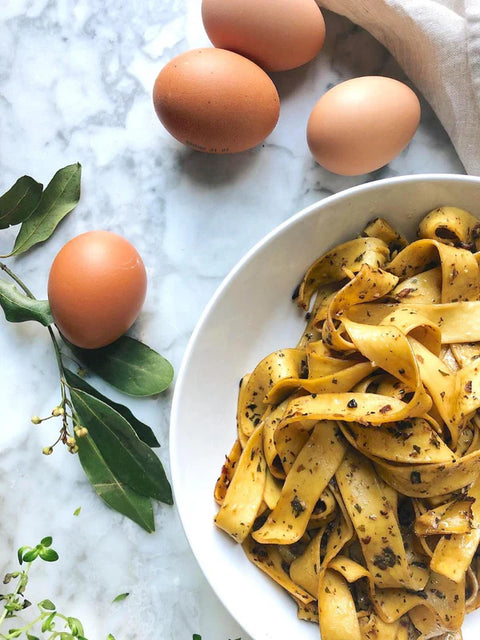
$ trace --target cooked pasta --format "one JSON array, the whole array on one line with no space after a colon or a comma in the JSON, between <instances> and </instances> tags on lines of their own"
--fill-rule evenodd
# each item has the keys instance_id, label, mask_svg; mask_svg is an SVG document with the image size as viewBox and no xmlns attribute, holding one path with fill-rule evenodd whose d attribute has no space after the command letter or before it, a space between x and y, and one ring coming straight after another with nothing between
<instances>
[{"instance_id":1,"label":"cooked pasta","mask_svg":"<svg viewBox=\"0 0 480 640\"><path fill-rule=\"evenodd\" d=\"M441 207L427 214L418 227L418 239L410 244L382 218L370 223L360 237L335 247L311 265L292 297L306 314L307 325L295 348L283 348L265 357L241 382L238 401L236 441L223 466L214 494L219 507L214 523L242 545L248 558L290 594L298 606L298 618L318 623L322 640L400 640L437 638L460 639L464 615L480 606L480 552L480 419L480 257L480 222L469 213L453 207Z\"/></svg>"}]
</instances>

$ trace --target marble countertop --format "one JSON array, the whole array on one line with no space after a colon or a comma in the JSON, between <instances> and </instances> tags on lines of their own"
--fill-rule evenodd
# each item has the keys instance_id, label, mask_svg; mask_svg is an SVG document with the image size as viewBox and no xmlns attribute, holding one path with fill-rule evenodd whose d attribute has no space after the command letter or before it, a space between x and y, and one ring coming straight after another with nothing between
<instances>
[{"instance_id":1,"label":"marble countertop","mask_svg":"<svg viewBox=\"0 0 480 640\"><path fill-rule=\"evenodd\" d=\"M164 131L153 111L151 93L155 77L164 64L179 52L209 44L201 24L199 0L6 0L0 8L0 189L3 193L20 175L29 174L45 184L59 167L79 160L83 167L81 203L47 243L10 263L38 297L45 297L50 263L65 241L83 231L100 228L123 233L139 250L148 269L149 289L142 316L132 332L169 358L178 370L188 339L205 305L230 268L264 234L308 204L352 185L395 175L430 172L464 172L449 139L424 100L421 125L409 147L388 166L372 174L353 178L338 177L316 165L305 143L305 122L318 97L331 85L357 75L382 74L405 79L394 60L370 35L338 16L326 13L327 41L318 59L302 68L273 76L282 100L279 125L264 143L252 151L230 156L208 156L183 147ZM87 483L77 459L63 448L46 458L40 451L55 438L56 425L34 427L29 420L33 414L48 415L58 401L56 366L45 329L33 323L9 325L1 315L0 322L0 400L2 416L0 435L0 573L16 566L15 551L21 544L33 544L46 535L52 535L61 559L56 564L33 567L29 600L52 598L61 610L82 620L89 640L104 640L109 632L118 640L190 640L195 632L205 640L250 639L223 608L201 573L188 546L175 508L156 505L156 533L150 534L104 506ZM163 447L158 452L168 471L169 391L157 399L126 401L139 417L152 425ZM1 232L0 253L12 245L14 231ZM127 591L130 595L123 602L112 603L114 596Z\"/></svg>"}]
</instances>

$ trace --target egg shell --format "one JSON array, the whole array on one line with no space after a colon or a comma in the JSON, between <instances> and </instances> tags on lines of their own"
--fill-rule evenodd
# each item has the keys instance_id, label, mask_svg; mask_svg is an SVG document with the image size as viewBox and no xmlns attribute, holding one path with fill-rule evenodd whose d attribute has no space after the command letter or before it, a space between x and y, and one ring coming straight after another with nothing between
<instances>
[{"instance_id":1,"label":"egg shell","mask_svg":"<svg viewBox=\"0 0 480 640\"><path fill-rule=\"evenodd\" d=\"M342 175L358 175L373 171L387 164L401 152L411 140L419 124L421 112L419 100L415 94L407 85L394 79L380 76L366 76L352 79L337 85L323 95L312 110L307 127L307 141L311 152L320 165L333 172Z\"/></svg>"},{"instance_id":2,"label":"egg shell","mask_svg":"<svg viewBox=\"0 0 480 640\"><path fill-rule=\"evenodd\" d=\"M162 69L155 81L153 93L154 107L159 118L165 127L177 140L200 151L212 153L232 153L247 150L257 145L269 135L276 125L279 115L279 97L273 82L260 67L246 58L230 51L212 48L201 48L186 52L174 58Z\"/></svg>"},{"instance_id":3,"label":"egg shell","mask_svg":"<svg viewBox=\"0 0 480 640\"><path fill-rule=\"evenodd\" d=\"M48 285L48 296L53 317L58 329L69 341L77 346L89 349L102 347L116 340L127 331L136 319L145 299L147 282L145 269L142 259L132 244L122 237L114 233L106 231L91 231L73 238L60 251L54 260L50 271Z\"/></svg>"},{"instance_id":4,"label":"egg shell","mask_svg":"<svg viewBox=\"0 0 480 640\"><path fill-rule=\"evenodd\" d=\"M321 11L314 0L231 0L202 0L202 18L207 33L214 46L237 52L251 59L267 71L279 71L291 69L303 65L315 57L323 46L325 35L325 24Z\"/></svg>"}]
</instances>

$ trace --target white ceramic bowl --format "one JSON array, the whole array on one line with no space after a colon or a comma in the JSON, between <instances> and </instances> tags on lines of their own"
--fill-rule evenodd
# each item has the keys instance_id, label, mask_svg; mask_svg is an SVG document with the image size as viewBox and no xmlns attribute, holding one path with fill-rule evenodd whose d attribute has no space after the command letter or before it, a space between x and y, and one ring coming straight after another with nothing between
<instances>
[{"instance_id":1,"label":"white ceramic bowl","mask_svg":"<svg viewBox=\"0 0 480 640\"><path fill-rule=\"evenodd\" d=\"M252 370L261 358L276 349L295 345L304 325L303 316L291 302L291 295L309 264L328 249L360 232L368 221L377 216L383 216L413 240L418 221L426 213L439 205L454 205L469 210L480 218L480 178L455 175L418 175L381 180L352 188L313 204L283 223L249 251L225 279L204 312L190 340L176 383L171 418L170 449L172 478L176 502L188 541L206 577L222 602L243 628L256 640L319 640L318 625L297 620L295 603L281 589L247 560L240 547L214 526L213 520L217 507L213 499L213 489L223 461L235 438L235 418L238 383L243 374ZM476 612L466 617L464 640L476 640L480 626L480 614Z\"/></svg>"}]
</instances>

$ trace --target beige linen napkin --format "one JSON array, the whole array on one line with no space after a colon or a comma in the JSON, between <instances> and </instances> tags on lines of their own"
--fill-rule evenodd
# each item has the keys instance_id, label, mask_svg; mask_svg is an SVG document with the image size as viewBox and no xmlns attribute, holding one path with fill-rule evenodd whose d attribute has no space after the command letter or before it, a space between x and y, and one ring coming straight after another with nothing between
<instances>
[{"instance_id":1,"label":"beige linen napkin","mask_svg":"<svg viewBox=\"0 0 480 640\"><path fill-rule=\"evenodd\" d=\"M320 6L345 16L368 31L386 47L397 60L411 80L430 103L451 139L467 172L476 175L480 175L480 0L317 0Z\"/></svg>"}]
</instances>

